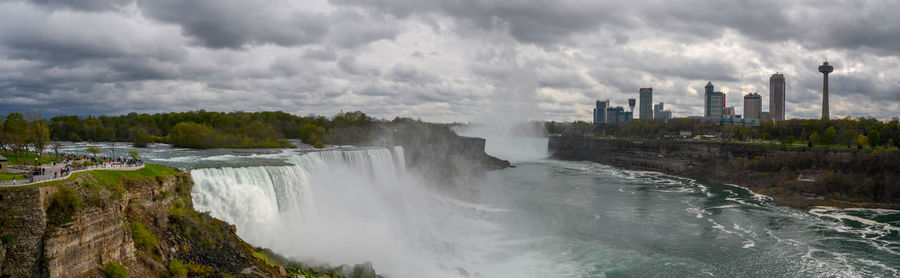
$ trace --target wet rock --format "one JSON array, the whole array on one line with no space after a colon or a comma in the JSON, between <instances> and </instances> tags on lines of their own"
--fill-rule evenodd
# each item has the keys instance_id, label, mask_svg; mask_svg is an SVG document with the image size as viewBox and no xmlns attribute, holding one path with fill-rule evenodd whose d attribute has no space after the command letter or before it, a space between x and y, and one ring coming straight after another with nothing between
<instances>
[{"instance_id":1,"label":"wet rock","mask_svg":"<svg viewBox=\"0 0 900 278\"><path fill-rule=\"evenodd\" d=\"M353 271L352 275L349 277L354 278L374 278L376 277L376 273L371 263L369 262L365 262L367 263L359 264L355 265Z\"/></svg>"}]
</instances>

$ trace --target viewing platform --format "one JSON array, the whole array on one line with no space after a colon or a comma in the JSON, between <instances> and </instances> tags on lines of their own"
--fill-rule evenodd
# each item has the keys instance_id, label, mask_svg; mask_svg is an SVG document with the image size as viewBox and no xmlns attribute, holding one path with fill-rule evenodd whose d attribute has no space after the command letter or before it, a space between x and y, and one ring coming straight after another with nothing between
<instances>
[{"instance_id":1,"label":"viewing platform","mask_svg":"<svg viewBox=\"0 0 900 278\"><path fill-rule=\"evenodd\" d=\"M137 163L105 162L97 165L85 166L73 166L73 164L67 163L45 164L37 168L43 169L43 174L33 176L29 178L18 180L0 181L0 187L5 187L24 186L38 183L66 179L75 173L96 170L129 171L138 170L144 168L144 162Z\"/></svg>"}]
</instances>

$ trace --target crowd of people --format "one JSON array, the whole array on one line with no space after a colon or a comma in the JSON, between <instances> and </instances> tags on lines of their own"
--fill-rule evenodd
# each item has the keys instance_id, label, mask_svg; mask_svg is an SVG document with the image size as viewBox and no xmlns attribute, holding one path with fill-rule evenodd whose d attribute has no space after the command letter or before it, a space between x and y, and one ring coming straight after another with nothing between
<instances>
[{"instance_id":1,"label":"crowd of people","mask_svg":"<svg viewBox=\"0 0 900 278\"><path fill-rule=\"evenodd\" d=\"M32 183L36 181L55 179L65 177L75 171L93 168L119 168L138 167L144 164L141 159L115 158L104 156L98 157L72 153L58 155L63 159L48 164L38 165L26 161L25 167L33 166L29 170L25 172L24 176L28 183ZM13 186L17 184L16 178L12 179Z\"/></svg>"}]
</instances>

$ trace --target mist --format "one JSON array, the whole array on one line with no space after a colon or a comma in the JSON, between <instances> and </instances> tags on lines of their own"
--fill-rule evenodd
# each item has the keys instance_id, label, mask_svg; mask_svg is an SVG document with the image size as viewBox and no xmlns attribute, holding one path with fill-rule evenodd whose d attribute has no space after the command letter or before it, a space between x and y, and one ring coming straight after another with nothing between
<instances>
[{"instance_id":1,"label":"mist","mask_svg":"<svg viewBox=\"0 0 900 278\"><path fill-rule=\"evenodd\" d=\"M539 88L538 78L534 70L523 66L519 64L517 52L514 47L508 46L497 54L490 67L494 69L502 69L506 74L501 78L495 79L490 105L478 115L475 123L454 128L455 132L461 136L478 137L486 139L485 152L493 156L513 162L518 162L542 159L548 156L546 132L542 122L536 121L542 118L538 105L537 96Z\"/></svg>"},{"instance_id":2,"label":"mist","mask_svg":"<svg viewBox=\"0 0 900 278\"><path fill-rule=\"evenodd\" d=\"M445 196L434 190L435 186L416 173L407 170L402 148L337 149L299 154L289 159L294 166L199 169L191 172L196 185L192 193L197 209L236 225L238 234L253 245L270 249L288 258L310 264L324 263L332 265L372 262L377 271L389 277L459 277L462 273L475 272L499 242L495 240L497 227L485 218L485 207Z\"/></svg>"}]
</instances>

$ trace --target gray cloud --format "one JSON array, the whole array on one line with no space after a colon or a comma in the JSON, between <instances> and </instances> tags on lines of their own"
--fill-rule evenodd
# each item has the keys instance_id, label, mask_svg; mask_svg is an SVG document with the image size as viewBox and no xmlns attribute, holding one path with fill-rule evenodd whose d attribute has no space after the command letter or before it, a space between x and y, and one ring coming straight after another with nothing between
<instances>
[{"instance_id":1,"label":"gray cloud","mask_svg":"<svg viewBox=\"0 0 900 278\"><path fill-rule=\"evenodd\" d=\"M833 112L891 118L896 111L871 107L900 107L900 54L900 19L893 14L900 4L888 1L708 1L704 0L609 2L567 0L552 2L533 0L508 1L488 0L455 1L373 0L272 1L92 0L68 1L0 1L0 113L39 108L50 114L107 114L193 110L283 110L299 114L332 114L342 110L363 110L381 117L405 116L440 121L470 121L494 111L514 111L515 117L561 120L588 120L593 99L611 99L616 106L637 95L637 87L654 87L654 101L662 101L679 116L699 115L703 100L697 93L708 80L729 94L729 103L740 111L741 95L754 90L764 94L764 110L768 105L768 76L781 71L788 79L788 117L817 117L821 95L821 76L814 69L826 57L837 67L832 80Z\"/></svg>"},{"instance_id":2,"label":"gray cloud","mask_svg":"<svg viewBox=\"0 0 900 278\"><path fill-rule=\"evenodd\" d=\"M179 25L185 34L196 39L202 45L214 48L237 48L250 44L261 44L270 43L285 46L314 43L323 38L328 31L326 15L298 10L284 9L285 1L212 0L185 1L181 0L149 0L140 2L141 9L147 16L165 22Z\"/></svg>"}]
</instances>

